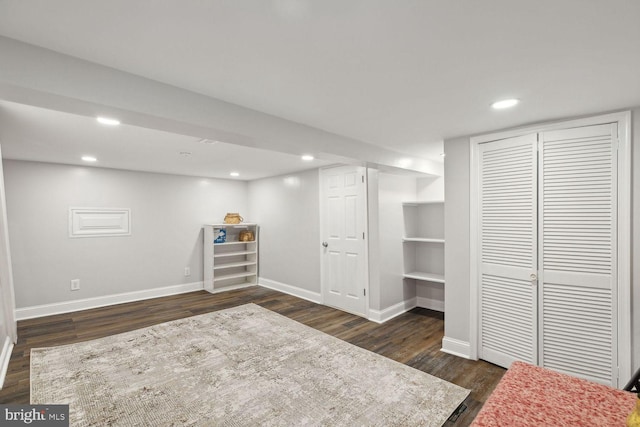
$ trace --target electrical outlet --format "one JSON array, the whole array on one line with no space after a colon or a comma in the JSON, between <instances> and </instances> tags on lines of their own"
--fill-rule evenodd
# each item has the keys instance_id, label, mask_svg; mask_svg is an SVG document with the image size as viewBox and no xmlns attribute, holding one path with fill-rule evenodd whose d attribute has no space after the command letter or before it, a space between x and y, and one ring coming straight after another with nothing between
<instances>
[{"instance_id":1,"label":"electrical outlet","mask_svg":"<svg viewBox=\"0 0 640 427\"><path fill-rule=\"evenodd\" d=\"M190 267L185 267L184 270L184 276L190 276L191 274Z\"/></svg>"},{"instance_id":2,"label":"electrical outlet","mask_svg":"<svg viewBox=\"0 0 640 427\"><path fill-rule=\"evenodd\" d=\"M78 279L75 279L71 280L70 290L73 291L81 290L80 289L80 280Z\"/></svg>"}]
</instances>

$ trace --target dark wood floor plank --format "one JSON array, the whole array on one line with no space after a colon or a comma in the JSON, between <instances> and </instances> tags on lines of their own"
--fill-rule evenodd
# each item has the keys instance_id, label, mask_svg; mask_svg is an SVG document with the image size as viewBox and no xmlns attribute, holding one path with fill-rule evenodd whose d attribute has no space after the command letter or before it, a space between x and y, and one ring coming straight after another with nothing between
<instances>
[{"instance_id":1,"label":"dark wood floor plank","mask_svg":"<svg viewBox=\"0 0 640 427\"><path fill-rule=\"evenodd\" d=\"M446 426L466 426L471 422L506 370L486 362L466 360L440 351L444 330L444 319L442 313L419 308L403 314L380 325L357 316L258 286L214 294L201 291L34 319L17 322L19 340L13 350L4 386L0 393L0 403L28 404L30 387L29 378L30 349L34 348L69 344L125 332L177 319L233 307L248 303L254 303L333 336L456 384L471 390L470 397L464 402L467 407L455 423L447 422Z\"/></svg>"}]
</instances>

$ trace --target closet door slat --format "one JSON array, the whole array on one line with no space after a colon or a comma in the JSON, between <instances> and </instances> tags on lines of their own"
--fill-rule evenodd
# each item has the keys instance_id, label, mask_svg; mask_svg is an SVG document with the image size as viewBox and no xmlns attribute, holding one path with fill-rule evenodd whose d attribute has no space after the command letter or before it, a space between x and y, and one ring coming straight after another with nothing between
<instances>
[{"instance_id":1,"label":"closet door slat","mask_svg":"<svg viewBox=\"0 0 640 427\"><path fill-rule=\"evenodd\" d=\"M493 363L506 367L516 360L537 364L537 295L529 276L537 269L537 185L536 181L537 169L536 134L483 144L480 148L480 226L481 264L480 287L480 357Z\"/></svg>"},{"instance_id":2,"label":"closet door slat","mask_svg":"<svg viewBox=\"0 0 640 427\"><path fill-rule=\"evenodd\" d=\"M607 124L541 133L539 149L539 261L540 265L539 286L539 362L543 366L611 386L616 383L615 372L617 361L616 297L615 293L616 273L616 235L617 153L616 148L617 126Z\"/></svg>"}]
</instances>

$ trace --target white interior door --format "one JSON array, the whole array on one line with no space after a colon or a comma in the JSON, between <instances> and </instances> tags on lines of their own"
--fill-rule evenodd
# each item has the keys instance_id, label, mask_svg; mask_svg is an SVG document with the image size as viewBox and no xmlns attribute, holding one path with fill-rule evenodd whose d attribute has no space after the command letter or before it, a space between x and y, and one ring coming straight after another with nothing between
<instances>
[{"instance_id":1,"label":"white interior door","mask_svg":"<svg viewBox=\"0 0 640 427\"><path fill-rule=\"evenodd\" d=\"M535 276L537 269L537 189L536 178L537 156L537 136L534 134L482 144L479 151L480 179L480 233L479 240L481 251L480 262L479 323L479 354L480 358L508 368L514 360L519 360L537 364L537 293Z\"/></svg>"},{"instance_id":2,"label":"white interior door","mask_svg":"<svg viewBox=\"0 0 640 427\"><path fill-rule=\"evenodd\" d=\"M356 314L366 316L368 306L366 297L367 283L367 257L365 241L366 233L366 199L365 168L356 166L341 166L321 170L321 214L322 256L321 261L323 302L328 305Z\"/></svg>"},{"instance_id":3,"label":"white interior door","mask_svg":"<svg viewBox=\"0 0 640 427\"><path fill-rule=\"evenodd\" d=\"M617 385L617 253L617 124L605 124L540 133L539 187L540 243L540 286L539 305L541 309L540 324L540 365L609 385Z\"/></svg>"}]
</instances>

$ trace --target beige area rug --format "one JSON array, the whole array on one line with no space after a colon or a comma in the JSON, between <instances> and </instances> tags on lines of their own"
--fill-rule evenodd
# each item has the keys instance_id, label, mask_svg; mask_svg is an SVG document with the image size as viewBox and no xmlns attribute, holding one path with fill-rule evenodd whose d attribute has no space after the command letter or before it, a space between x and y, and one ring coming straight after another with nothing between
<instances>
[{"instance_id":1,"label":"beige area rug","mask_svg":"<svg viewBox=\"0 0 640 427\"><path fill-rule=\"evenodd\" d=\"M337 426L441 426L470 391L379 355L357 347L256 305L248 305L178 320L96 340L58 347L33 349L31 353L31 404L69 404L71 424L83 426L113 425L126 426L304 426L308 425Z\"/></svg>"}]
</instances>

